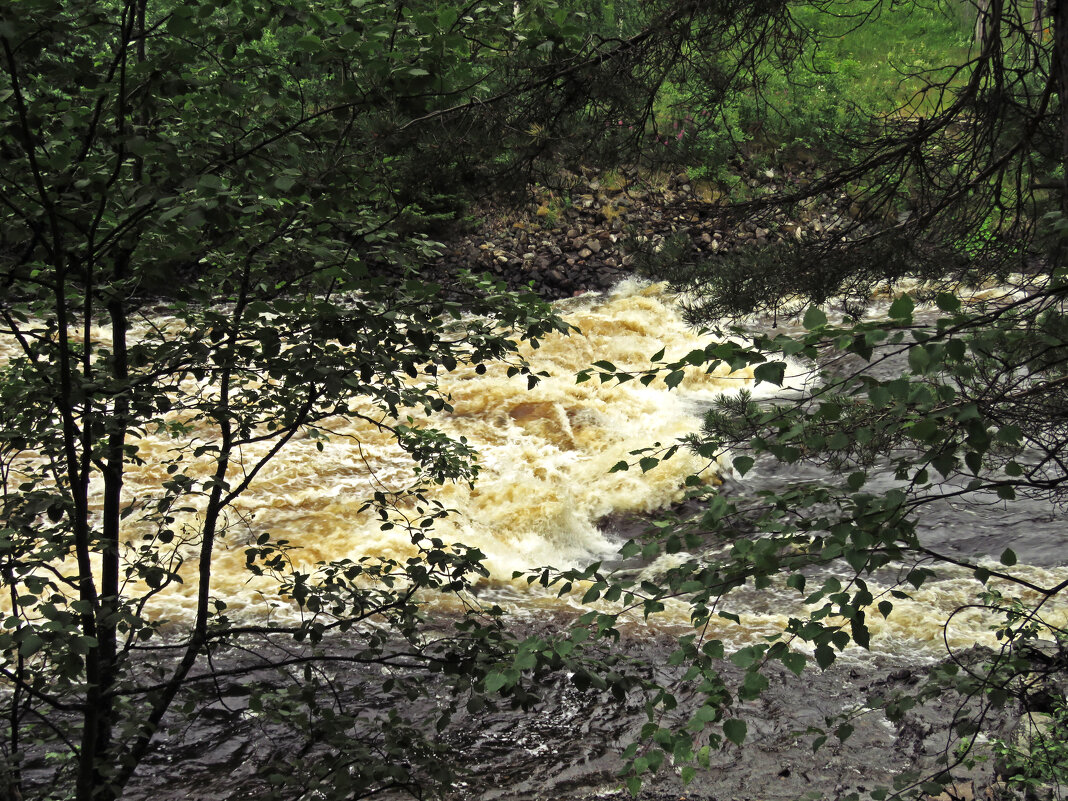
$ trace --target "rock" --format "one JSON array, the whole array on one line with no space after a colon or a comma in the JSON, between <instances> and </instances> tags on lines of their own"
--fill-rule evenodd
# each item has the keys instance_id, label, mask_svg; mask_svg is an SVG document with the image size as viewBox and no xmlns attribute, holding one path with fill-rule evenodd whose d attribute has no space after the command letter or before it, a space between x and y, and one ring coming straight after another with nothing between
<instances>
[{"instance_id":1,"label":"rock","mask_svg":"<svg viewBox=\"0 0 1068 801\"><path fill-rule=\"evenodd\" d=\"M585 248L594 253L599 253L601 250L601 243L598 239L594 238L588 238L585 243Z\"/></svg>"},{"instance_id":2,"label":"rock","mask_svg":"<svg viewBox=\"0 0 1068 801\"><path fill-rule=\"evenodd\" d=\"M580 250L578 254L580 258L585 259L589 258L592 254L592 251L587 247L585 247Z\"/></svg>"}]
</instances>

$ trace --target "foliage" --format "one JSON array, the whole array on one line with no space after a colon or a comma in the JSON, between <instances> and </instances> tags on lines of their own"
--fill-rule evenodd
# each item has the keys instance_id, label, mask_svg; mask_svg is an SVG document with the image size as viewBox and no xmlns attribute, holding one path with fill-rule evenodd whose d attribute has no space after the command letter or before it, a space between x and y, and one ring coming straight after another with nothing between
<instances>
[{"instance_id":1,"label":"foliage","mask_svg":"<svg viewBox=\"0 0 1068 801\"><path fill-rule=\"evenodd\" d=\"M427 729L405 718L398 700L428 695L433 687L409 674L434 674L455 691L443 721L496 660L510 658L516 645L491 610L472 609L447 636L428 636L421 608L428 593L462 593L484 571L479 551L435 539L432 525L448 512L423 494L434 483L475 480L478 464L468 443L450 440L417 419L451 408L435 378L460 366L506 360L512 373L536 381L516 355L517 341L567 329L544 302L461 272L442 284L421 271L440 248L427 233L447 218L465 186L473 189L537 155L522 143L527 120L542 120L551 131L586 113L585 100L560 98L560 86L603 64L580 23L554 3L487 3L465 9L428 2L66 2L27 0L0 9L3 111L0 126L0 312L6 344L14 349L0 380L0 563L5 597L0 662L4 677L2 795L98 799L119 797L173 711L194 714L210 701L198 689L225 653L235 675L304 669L302 687L291 695L266 681L251 702L257 713L304 737L306 759L292 780L353 798L395 787L420 791L444 782L451 768ZM410 482L384 486L366 501L388 527L401 527L412 536L410 558L342 561L302 567L290 544L239 515L233 505L281 451L304 437L323 443L335 414L364 418L412 457ZM272 581L293 614L234 616L214 591L213 561L223 546L244 549L249 576ZM398 673L375 681L392 712L376 726L363 726L346 707L362 689L330 694L329 660ZM168 600L181 585L192 585L194 614L187 628L167 620ZM172 447L157 464L142 448L147 432L171 437ZM22 768L46 749L57 755L29 782ZM357 644L339 654L337 633L355 631ZM131 476L157 471L147 487Z\"/></svg>"},{"instance_id":2,"label":"foliage","mask_svg":"<svg viewBox=\"0 0 1068 801\"><path fill-rule=\"evenodd\" d=\"M296 772L268 771L274 795L358 798L395 788L419 794L446 786L456 766L427 723L403 712L407 701L441 695L433 724L501 703L530 707L548 673L620 696L639 686L649 693L649 723L627 753L629 786L674 760L685 777L715 746L743 743L748 729L735 704L759 695L771 661L799 674L811 659L826 668L848 644L867 645L869 619L930 578L929 561L955 562L918 541L914 516L945 487L1005 500L1025 491L1056 495L1064 483L1065 278L1056 261L1026 298L969 310L949 294L934 295L946 317L921 320L907 295L891 304L888 323L831 323L810 307L802 335L716 342L677 361L653 358L671 387L693 368L752 366L758 380L782 384L787 360L835 353L869 363L903 362L892 379L847 368L789 405L766 408L742 395L712 412L702 436L635 455L645 471L686 444L713 461L733 446L740 474L768 459L822 461L829 479L767 496L754 506L712 495L699 518L626 545L623 557L680 557L661 582L643 582L602 570L540 571L529 579L600 602L563 634L523 639L464 592L484 571L479 551L436 538L433 524L449 511L427 498L429 484L476 479L475 453L415 420L450 409L435 377L460 365L507 360L513 375L538 380L516 356L516 341L566 329L545 304L465 273L438 281L424 270L439 248L432 237L471 193L542 166L620 152L657 132L654 91L672 80L697 112L740 114L721 102L804 54L811 38L786 3L619 3L598 16L561 3L323 3L24 0L1 9L0 318L16 352L0 373L0 565L6 597L1 643L4 793L101 801L119 797L173 713L194 714L211 699L198 688L220 678L216 657L238 655L232 675L283 675L293 681L254 681L250 709L298 747ZM893 235L820 242L762 296L768 273L747 275L746 297L776 306L794 292L817 300L866 288L949 250L983 275L1036 252L1036 220L1048 219L1055 256L1064 198L1041 183L1063 166L1055 109L1063 89L1044 41L1035 68L1022 69L1035 45L999 47L1024 25L1011 9L994 3L990 23L1010 30L933 89L930 119L877 119L863 130L860 159L808 193L862 185L865 202L878 209L910 190L916 243L892 262ZM412 556L300 565L291 544L241 518L233 504L298 437L322 442L339 413L386 431L414 463L410 484L386 487L366 500L388 526L411 534ZM609 650L623 613L658 614L670 599L690 604L694 627L669 660L702 703L683 708L673 688L633 674ZM731 653L706 631L730 591L783 581L813 608L776 639ZM274 582L293 616L243 620L213 594L213 560L224 542L240 543L250 577ZM977 690L972 674L945 670L931 681L1003 705L1032 669L1011 623L1007 650ZM176 630L161 613L170 592L194 585L194 622ZM431 593L455 593L466 612L430 628L422 607ZM168 433L174 447L158 465L146 465L141 440L147 431ZM702 304L700 289L731 294L692 264L695 316L739 296ZM1020 583L1008 548L1001 568L965 563L978 576ZM886 459L901 487L866 493L870 471ZM870 574L904 565L904 583L875 596ZM332 661L372 675L365 686L334 686ZM701 551L724 530L755 532L729 540L723 557ZM847 573L808 587L811 569L845 564ZM21 766L47 749L55 756L29 782ZM825 102L804 125L842 126ZM133 468L160 468L150 487L133 485ZM604 362L583 375L631 379ZM736 686L717 668L726 657L743 673ZM384 712L372 723L356 712L369 698ZM849 737L848 720L814 737ZM149 313L163 300L170 316L163 323ZM1027 587L1051 599L1064 587ZM899 714L908 700L890 699L887 714ZM875 240L884 250L852 263Z\"/></svg>"},{"instance_id":3,"label":"foliage","mask_svg":"<svg viewBox=\"0 0 1068 801\"><path fill-rule=\"evenodd\" d=\"M745 726L736 704L756 697L769 685L765 673L776 661L799 676L811 662L826 670L847 647L869 648L871 619L895 615L895 605L934 578L940 566L966 568L981 582L1002 581L1029 591L1039 600L1022 606L992 589L976 604L1007 616L997 632L1004 649L987 661L962 669L955 653L911 696L870 701L893 721L914 705L950 691L977 701L976 707L961 704L952 735L970 743L993 707L1031 709L1045 682L1057 688L1063 671L1063 648L1044 655L1035 649L1042 637L1064 632L1040 617L1040 610L1063 595L1067 583L1041 587L1012 570L1017 560L1008 533L999 566L963 558L926 543L916 527L926 507L952 497L985 507L1028 495L1062 503L1067 477L1059 454L1068 435L1063 389L1068 371L1068 283L1061 269L1023 296L967 306L949 292L933 298L939 311L922 313L909 295L900 295L889 307L887 319L835 325L814 305L804 314L804 335L743 333L751 341L725 340L669 362L656 353L652 369L640 374L623 373L608 363L596 364L579 379L681 383L686 370L755 366L756 380L782 386L789 362L818 362L824 370L788 403L760 404L745 392L724 399L708 413L703 432L688 439L687 446L713 463L732 451L734 469L742 476L768 462L821 464L825 477L736 500L694 485L705 506L695 517L656 525L644 540L627 543L621 556L651 561L665 554L675 559L661 580L636 581L626 574L597 576L585 598L617 602L612 611L590 612L579 623L610 633L627 614L656 615L669 603L687 603L694 631L682 637L671 662L688 667L678 686L663 686L651 707L645 744L629 750L630 783L637 789L641 775L670 762L701 761L692 743L700 732L711 747L745 740ZM782 633L732 652L709 625L715 617L740 622L729 610L731 594L744 587L792 590L807 613L793 617ZM953 781L953 770L970 759L965 748L935 776L902 777L902 785L877 791L874 798L928 792ZM679 443L635 452L635 461L614 468L650 470L679 449ZM845 741L854 728L846 717L826 731L810 731L816 748L832 734ZM1033 744L1034 754L1064 749L1053 729ZM716 664L725 658L743 671L739 681L727 680ZM1059 778L1034 766L1018 773L1037 783ZM590 577L567 571L551 579L564 586ZM892 489L869 487L879 472L893 475ZM680 698L693 695L704 701L680 716Z\"/></svg>"},{"instance_id":4,"label":"foliage","mask_svg":"<svg viewBox=\"0 0 1068 801\"><path fill-rule=\"evenodd\" d=\"M799 675L812 663L826 670L846 647L870 647L872 621L896 614L895 608L944 569L965 569L987 587L975 607L1006 617L998 632L1003 648L977 660L952 652L912 694L868 702L896 722L917 705L953 693L960 698L948 738L958 743L928 775L903 775L895 786L874 790L874 798L937 795L969 764L971 744L988 735L1021 786L1059 782L1061 774L1035 764L1021 767L1023 750L983 726L999 715L1032 709L1043 691L1063 698L1063 631L1040 614L1063 600L1066 582L1042 587L1017 570L1011 531L996 563L962 558L926 542L918 523L927 507L949 500L989 510L1026 495L1062 510L1068 478L1063 459L1068 403L1068 285L1064 268L1064 118L1058 103L1068 84L1061 55L1068 14L1057 6L1049 35L1035 36L1028 4L984 3L985 39L977 49L947 67L919 65L913 77L922 84L907 116L869 114L847 142L851 158L796 195L751 201L736 210L741 216L831 193L846 193L872 213L825 233L811 232L801 241L703 258L671 242L647 258L649 272L674 280L695 324L720 327L723 316L770 312L800 322L804 330L790 335L735 329L678 359L655 353L652 370L630 374L604 362L580 373L579 380L682 383L687 370L752 369L757 381L783 387L789 370L813 373L784 399L762 404L746 393L724 399L708 413L703 431L685 441L638 450L614 469L650 471L684 444L714 466L729 455L741 477L771 462L810 465L810 480L741 499L715 494L690 477L703 511L682 520L665 519L623 549L622 557L647 563L664 556L670 566L660 579L635 580L631 571L595 575L586 597L616 603L579 621L610 636L624 615L657 615L669 604L686 603L693 627L670 659L683 672L680 682L655 691L643 740L628 751L627 782L636 792L645 774L669 765L704 761L697 739L713 748L744 741L746 729L739 705L764 691L774 662ZM729 601L743 587L793 593L801 609L781 633L733 652L710 625L717 618L738 622ZM1003 278L1013 269L1027 272L1019 291L985 301L965 291L964 283ZM854 728L846 716L810 733L815 748L830 739L847 740ZM1063 754L1063 734L1054 726L1030 744L1036 754ZM868 313L875 291L894 296L881 320ZM999 581L1029 593L1026 603L997 596ZM564 588L590 577L571 570L548 578ZM724 658L742 672L737 680L725 678ZM869 3L865 9L889 11L893 4ZM912 295L894 286L908 278ZM811 4L813 14L834 4Z\"/></svg>"}]
</instances>

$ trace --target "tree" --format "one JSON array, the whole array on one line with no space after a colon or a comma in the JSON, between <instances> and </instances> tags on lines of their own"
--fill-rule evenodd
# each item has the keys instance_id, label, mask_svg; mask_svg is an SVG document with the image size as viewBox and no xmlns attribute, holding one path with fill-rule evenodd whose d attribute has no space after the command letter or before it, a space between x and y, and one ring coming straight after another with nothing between
<instances>
[{"instance_id":1,"label":"tree","mask_svg":"<svg viewBox=\"0 0 1068 801\"><path fill-rule=\"evenodd\" d=\"M1051 35L1032 36L1022 4L991 2L982 6L988 34L966 62L907 74L916 96L895 114L880 112L849 127L845 158L810 188L741 204L737 214L756 215L823 193L843 193L868 212L841 227L786 243L702 260L683 244L650 256L650 270L678 283L694 322L733 336L673 360L657 354L649 371L630 374L597 364L579 378L681 382L686 370L754 366L756 379L781 386L789 364L807 366L817 378L781 402L760 404L745 392L708 412L703 431L685 444L712 462L730 452L738 475L770 462L819 464L824 478L738 500L699 489L706 507L687 521L663 524L623 549L624 556L683 555L661 582L636 582L623 575L600 577L595 595L620 599L626 607L654 615L670 600L689 603L694 630L682 637L671 662L689 667L678 686L664 686L650 712L645 741L629 750L632 787L661 766L700 758L694 737L711 725L711 744L745 741L746 727L735 702L755 698L768 684L763 672L775 661L799 675L812 661L826 669L846 647L869 647L871 620L895 614L895 605L947 566L964 567L978 580L974 606L996 618L1001 649L969 660L951 649L913 695L871 701L895 722L914 706L955 692L960 698L943 757L931 775L901 776L898 785L873 791L876 798L938 793L975 760L983 736L994 741L1002 778L1012 787L1063 784L1064 730L1053 722L1029 756L990 728L994 710L1063 714L1067 634L1055 611L1068 582L1042 584L1015 570L1014 532L1008 531L995 563L961 558L926 541L916 525L926 508L950 500L988 511L1023 496L1047 500L1053 511L1062 510L1068 476L1064 457L1068 343L1065 271L1065 71L1066 4L1051 7ZM767 642L729 653L708 627L738 587L790 587L809 609ZM723 330L722 318L755 311L792 317L803 325L803 333L769 335L746 328ZM1013 272L1023 271L1019 292L982 301L966 286ZM818 10L851 15L859 23L891 10L887 3L811 4ZM650 469L676 451L677 443L660 450L645 449L616 469ZM875 288L889 286L894 298L881 320L864 319ZM818 745L832 735L845 742L854 726L845 718L812 735ZM618 615L589 613L599 631L615 631ZM718 665L725 657L744 672L738 683L725 679ZM682 686L704 703L681 711ZM577 581L580 575L565 572L557 581Z\"/></svg>"},{"instance_id":2,"label":"tree","mask_svg":"<svg viewBox=\"0 0 1068 801\"><path fill-rule=\"evenodd\" d=\"M396 668L380 689L390 700L448 690L442 722L467 698L475 707L506 691L510 702L529 705L534 672L580 666L586 658L519 640L499 623L500 611L473 605L449 636L429 638L420 612L425 592L462 592L484 569L478 551L435 538L433 523L447 512L422 491L436 482L474 480L478 465L468 444L449 440L416 419L450 408L434 377L463 365L505 359L515 374L534 382L514 343L564 329L549 306L470 275L429 276L424 266L439 251L432 234L449 225L467 198L493 186L522 186L531 169L623 148L617 119L650 120L651 95L684 45L715 50L760 33L771 18L743 1L708 10L689 3L650 3L624 25L551 0L454 5L429 2L193 2L19 0L0 7L3 117L0 126L0 313L8 356L2 368L0 546L5 615L0 650L4 681L3 789L8 796L118 798L171 716L205 703L197 688L221 677L213 659L223 651L246 656L227 675L302 672L288 691L266 681L249 703L302 742L302 790L356 798L395 786L418 792L446 781L452 766L429 731L391 705L377 726L360 725L350 707L358 686L330 693L330 663ZM392 437L414 462L410 484L386 486L367 500L384 524L410 531L412 548L406 557L300 566L289 544L241 517L235 503L286 447L327 437L334 415L356 418ZM292 620L239 618L213 590L213 563L225 549L242 549L249 576L274 585L295 611ZM191 625L175 632L164 610L181 590L194 609ZM171 436L174 448L156 461L142 446L147 431ZM55 767L26 781L21 764L48 751ZM341 647L335 633L356 631L358 645Z\"/></svg>"},{"instance_id":3,"label":"tree","mask_svg":"<svg viewBox=\"0 0 1068 801\"><path fill-rule=\"evenodd\" d=\"M473 480L478 470L472 449L410 419L450 408L434 377L462 365L509 359L516 374L530 373L515 355L517 338L532 341L563 326L546 304L471 275L453 276L448 291L418 271L438 247L426 234L470 163L502 151L470 133L481 109L517 115L567 69L584 33L546 2L518 15L510 2L459 9L447 4L80 2L29 0L0 8L4 112L0 133L0 316L10 355L2 369L0 559L5 598L0 663L5 682L2 780L4 797L117 798L175 708L198 705L197 687L215 674L206 659L227 647L248 648L249 658L232 670L304 670L306 681L294 698L259 694L255 703L335 751L301 778L354 798L390 786L432 785L447 767L423 732L394 710L377 730L352 733L353 715L314 700L327 659L453 675L445 682L477 682L481 664L513 649L492 616L473 613L452 638L429 645L420 629L420 592L460 592L482 569L479 552L433 538L432 523L447 512L422 494L434 482ZM390 433L416 468L408 486L388 486L367 499L388 526L407 526L413 547L407 560L372 559L298 567L286 542L239 519L232 505L281 451L303 437L328 437L329 419L341 413ZM272 580L300 614L291 620L233 618L213 589L212 563L243 527L248 573ZM178 633L167 626L167 604L182 584L192 587L193 620ZM56 767L44 784L27 785L19 769L25 755L56 751ZM146 464L140 441L146 432L164 432L174 443L160 464ZM324 655L332 632L359 629L358 648ZM402 678L386 690L396 697L428 690ZM130 483L137 470L156 470L155 484ZM149 311L162 300L171 316L162 322Z\"/></svg>"},{"instance_id":4,"label":"tree","mask_svg":"<svg viewBox=\"0 0 1068 801\"><path fill-rule=\"evenodd\" d=\"M466 274L435 282L423 266L437 248L431 235L474 192L540 163L547 174L579 157L616 153L655 134L654 92L674 79L712 105L747 83L757 67L802 55L810 36L785 2L619 4L626 19L589 18L552 1L455 6L426 3L26 2L0 8L3 73L0 184L0 315L15 353L2 368L0 554L7 608L0 643L6 793L91 799L118 798L171 715L203 703L196 688L220 676L212 660L225 647L248 656L230 672L295 671L294 683L259 686L250 704L299 739L302 762L295 788L278 775L278 794L359 797L396 787L419 793L447 782L452 765L431 731L390 704L373 727L350 711L361 688L330 685L330 663L396 668L379 686L390 700L445 690L440 722L463 704L536 703L536 685L549 670L570 674L576 684L621 690L642 682L583 644L613 636L617 613L590 611L563 635L522 640L500 623L501 610L472 607L445 636L429 638L420 611L425 592L461 593L481 571L481 553L434 537L434 522L447 513L422 490L437 481L472 481L478 469L471 449L413 421L449 408L434 377L461 364L503 359L533 382L513 342L564 328L547 306ZM878 445L898 443L895 468L914 490L929 487L930 469L972 473L970 492L1058 488L1061 432L1055 415L1062 381L1062 280L1053 263L1047 285L1028 302L971 316L943 297L952 321L898 343L915 375L901 385L854 374L815 392L818 417L804 404L769 412L742 400L722 408L693 447L712 456L734 439L788 461L823 450L847 482L782 494L756 516L759 532L722 563L686 562L661 586L636 586L591 568L540 581L586 582L586 593L655 613L669 595L691 600L698 629L724 593L748 581L760 587L782 571L803 588L808 566L846 561L854 580L815 591L819 610L770 646L732 655L747 676L739 691L715 673L716 644L683 639L675 661L690 662L703 703L680 733L655 725L646 733L655 746L629 750L634 780L667 760L700 757L692 735L712 725L716 742L744 740L744 721L728 714L731 700L761 691L760 668L773 658L798 672L805 664L787 640L809 640L822 664L851 639L864 643L867 606L863 576L877 565L923 553L908 522L925 495L864 495L865 467ZM877 119L865 156L812 191L871 182L860 193L877 210L911 189L911 224L922 233L889 272L943 275L942 252L987 272L1026 251L1066 150L1055 147L1064 63L1044 40L1036 67L1021 69L1012 36L988 38L973 63L939 86L946 101L930 119ZM367 499L386 525L411 532L410 556L298 567L289 544L239 518L232 503L297 439L329 436L330 418L340 413L387 431L413 459L413 479ZM781 381L782 367L768 354L814 355L824 341L866 359L886 337L881 326L833 327L814 309L800 340L760 340L757 349L722 342L665 367L670 384L688 364L751 364L762 380ZM880 255L850 266L860 247L895 240L893 227L869 239L812 243L823 263L797 259L772 298L800 290L817 300L888 277ZM241 620L212 594L212 563L228 540L242 550L250 575L273 583L298 613L294 619ZM697 531L676 531L624 551L677 549L746 510L713 498ZM154 485L134 486L144 431L174 437ZM192 587L194 623L175 634L158 611L183 584ZM46 780L24 781L20 761L46 748L60 755ZM739 272L711 279L699 270L696 284L729 299ZM1008 639L1018 640L1037 617L1009 604ZM1047 449L1037 466L1006 452L1026 442ZM990 24L1015 25L1013 6L991 2ZM653 710L671 707L671 689L649 684ZM897 301L893 325L916 325L908 301ZM1006 341L1026 351L1018 361L995 359ZM161 298L172 316L163 323L146 313ZM1013 689L1009 680L993 672L983 688ZM805 513L837 499L836 515ZM339 647L339 632L356 633L355 646ZM788 253L767 254L780 271ZM750 289L771 272L750 273ZM666 454L645 454L642 470Z\"/></svg>"}]
</instances>

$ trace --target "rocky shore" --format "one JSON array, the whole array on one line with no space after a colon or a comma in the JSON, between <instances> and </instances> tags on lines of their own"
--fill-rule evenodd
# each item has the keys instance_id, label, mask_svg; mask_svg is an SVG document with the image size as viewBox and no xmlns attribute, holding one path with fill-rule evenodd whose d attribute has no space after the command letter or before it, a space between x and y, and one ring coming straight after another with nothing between
<instances>
[{"instance_id":1,"label":"rocky shore","mask_svg":"<svg viewBox=\"0 0 1068 801\"><path fill-rule=\"evenodd\" d=\"M585 168L578 173L562 173L557 189L531 188L531 202L523 208L508 210L480 209L474 230L452 238L436 265L444 272L465 268L496 275L514 289L532 289L546 299L553 300L610 287L634 271L637 247L655 247L669 237L687 237L693 257L713 259L736 248L802 239L829 231L868 225L861 207L844 194L813 196L792 209L770 206L744 215L728 209L724 186L693 178L686 172L650 175L633 168L609 171ZM733 199L759 200L781 192L803 190L819 177L815 171L765 168L734 176Z\"/></svg>"}]
</instances>

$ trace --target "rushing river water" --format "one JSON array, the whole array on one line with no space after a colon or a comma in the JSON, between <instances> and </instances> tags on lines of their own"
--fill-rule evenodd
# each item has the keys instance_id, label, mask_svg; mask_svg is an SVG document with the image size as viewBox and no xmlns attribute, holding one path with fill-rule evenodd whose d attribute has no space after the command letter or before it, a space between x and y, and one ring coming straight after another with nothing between
<instances>
[{"instance_id":1,"label":"rushing river water","mask_svg":"<svg viewBox=\"0 0 1068 801\"><path fill-rule=\"evenodd\" d=\"M475 487L445 486L438 499L455 511L437 525L436 536L480 548L492 575L482 592L509 605L520 620L543 622L572 614L575 600L541 593L511 579L512 572L548 564L567 568L614 555L625 534L599 522L627 515L651 513L682 499L684 477L702 470L709 481L728 480L724 491L737 492L821 479L818 471L761 463L740 483L724 468L683 452L651 471L608 472L636 448L673 441L697 429L703 409L720 394L752 386L752 374L694 371L672 392L662 384L576 382L575 373L600 359L632 371L646 368L650 355L664 348L670 360L707 343L683 322L665 289L627 281L607 296L590 295L562 303L560 311L581 333L546 338L539 349L522 351L535 369L550 374L531 391L522 377L507 378L504 367L451 372L444 383L455 410L429 421L453 437L465 437L478 450L482 473ZM292 611L263 584L248 581L244 549L254 534L265 530L300 547L296 557L306 563L371 555L406 557L413 549L404 530L383 531L375 515L360 509L376 488L400 489L412 480L411 464L385 433L355 418L338 418L327 425L331 432L325 443L307 439L291 442L237 502L214 566L214 595L225 599L232 613L254 618L270 607L279 615ZM613 725L591 723L588 709L561 689L557 724L547 726L571 745L552 745L548 733L505 720L469 744L475 769L481 759L505 772L471 797L540 797L539 771L555 776L555 788L592 788L608 780L615 763L606 756L632 732L640 711L620 712ZM920 522L921 538L962 558L992 558L1010 544L1020 557L1019 573L1046 587L1068 578L1063 542L1063 518L1039 503L980 500L933 505ZM871 615L872 651L851 656L882 677L944 657L945 649L995 643L989 618L976 612L952 613L972 602L980 586L966 570L940 569L938 578L896 605L887 621ZM729 608L740 616L740 625L723 621L715 634L734 646L774 633L804 609L796 590L772 589L732 594ZM769 696L782 712L799 701L814 721L860 699L857 675L842 674L794 692ZM685 608L647 624L634 623L627 648L654 659L669 652L665 639L687 621ZM147 494L165 477L161 464L172 443L148 436L137 443L146 465L131 472L126 489L130 497ZM192 581L153 598L152 614L178 621L192 614L195 587ZM785 798L805 782L785 768L779 785ZM741 793L758 762L733 779L731 795ZM796 386L807 379L806 369L794 364L788 376ZM1046 609L1048 619L1064 624L1064 604ZM496 746L520 754L495 766ZM776 797L770 784L757 795ZM817 686L823 707L809 696ZM873 733L869 748L883 748Z\"/></svg>"}]
</instances>

